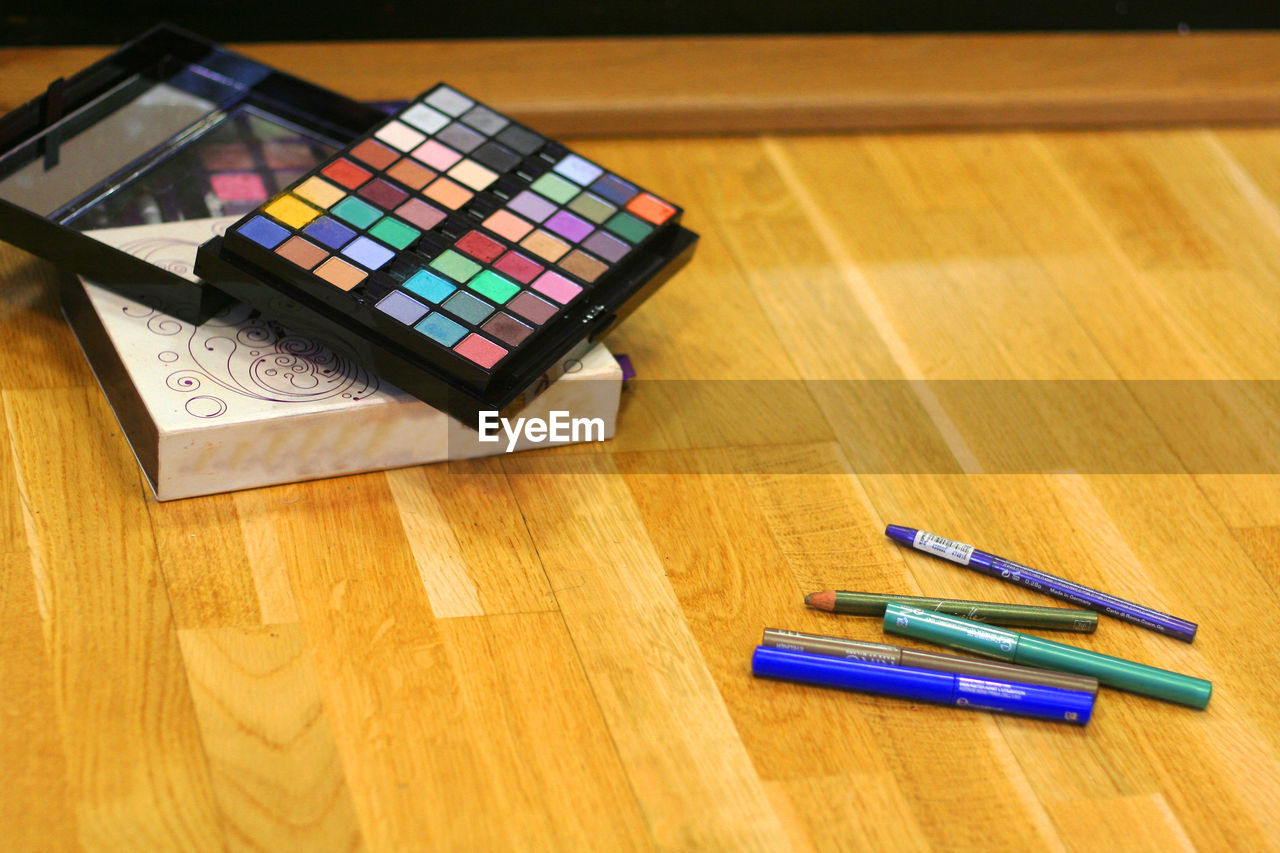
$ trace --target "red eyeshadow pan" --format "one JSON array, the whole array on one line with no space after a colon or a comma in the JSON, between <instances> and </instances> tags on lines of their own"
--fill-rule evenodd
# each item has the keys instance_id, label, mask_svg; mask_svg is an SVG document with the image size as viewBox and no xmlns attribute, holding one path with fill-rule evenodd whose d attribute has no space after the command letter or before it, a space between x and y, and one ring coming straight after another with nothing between
<instances>
[{"instance_id":1,"label":"red eyeshadow pan","mask_svg":"<svg viewBox=\"0 0 1280 853\"><path fill-rule=\"evenodd\" d=\"M347 160L339 158L324 168L321 173L332 180L349 189L355 189L372 177L371 173Z\"/></svg>"},{"instance_id":2,"label":"red eyeshadow pan","mask_svg":"<svg viewBox=\"0 0 1280 853\"><path fill-rule=\"evenodd\" d=\"M384 180L380 179L375 179L359 189L358 194L386 209L393 209L408 197L408 193Z\"/></svg>"},{"instance_id":3,"label":"red eyeshadow pan","mask_svg":"<svg viewBox=\"0 0 1280 853\"><path fill-rule=\"evenodd\" d=\"M509 252L493 264L494 268L525 284L530 282L545 270L543 266L518 253L514 252Z\"/></svg>"},{"instance_id":4,"label":"red eyeshadow pan","mask_svg":"<svg viewBox=\"0 0 1280 853\"><path fill-rule=\"evenodd\" d=\"M503 245L477 231L471 231L456 242L456 248L486 263L490 263L504 251Z\"/></svg>"},{"instance_id":5,"label":"red eyeshadow pan","mask_svg":"<svg viewBox=\"0 0 1280 853\"><path fill-rule=\"evenodd\" d=\"M360 160L379 169L384 169L399 158L398 153L387 147L371 139L367 139L351 150L351 154Z\"/></svg>"},{"instance_id":6,"label":"red eyeshadow pan","mask_svg":"<svg viewBox=\"0 0 1280 853\"><path fill-rule=\"evenodd\" d=\"M476 334L472 333L454 348L454 351L485 368L490 368L505 356L508 351L502 347Z\"/></svg>"}]
</instances>

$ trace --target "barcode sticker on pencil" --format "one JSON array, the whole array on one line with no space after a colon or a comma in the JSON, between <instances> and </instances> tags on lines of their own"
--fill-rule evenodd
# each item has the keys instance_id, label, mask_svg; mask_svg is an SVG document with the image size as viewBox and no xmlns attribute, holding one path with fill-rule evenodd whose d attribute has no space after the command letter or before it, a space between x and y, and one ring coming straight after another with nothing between
<instances>
[{"instance_id":1,"label":"barcode sticker on pencil","mask_svg":"<svg viewBox=\"0 0 1280 853\"><path fill-rule=\"evenodd\" d=\"M969 565L971 556L974 550L973 546L951 540L920 530L915 535L913 544L916 549L929 552L948 560L965 566Z\"/></svg>"}]
</instances>

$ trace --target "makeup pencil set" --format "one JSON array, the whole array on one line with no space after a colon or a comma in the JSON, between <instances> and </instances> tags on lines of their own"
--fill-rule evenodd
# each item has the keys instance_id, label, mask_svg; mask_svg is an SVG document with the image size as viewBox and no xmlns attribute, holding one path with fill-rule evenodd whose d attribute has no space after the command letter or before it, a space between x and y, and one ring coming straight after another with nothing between
<instances>
[{"instance_id":1,"label":"makeup pencil set","mask_svg":"<svg viewBox=\"0 0 1280 853\"><path fill-rule=\"evenodd\" d=\"M1190 643L1195 638L1196 624L923 531L890 524L885 535L914 548L1090 608L1085 610L830 590L810 594L805 601L810 608L838 614L881 616L883 631L991 658L984 660L891 645L767 628L751 660L755 676L1085 725L1089 721L1099 685L1200 709L1207 707L1213 688L1209 681L1022 633L1013 627L1086 633L1096 630L1098 611Z\"/></svg>"}]
</instances>

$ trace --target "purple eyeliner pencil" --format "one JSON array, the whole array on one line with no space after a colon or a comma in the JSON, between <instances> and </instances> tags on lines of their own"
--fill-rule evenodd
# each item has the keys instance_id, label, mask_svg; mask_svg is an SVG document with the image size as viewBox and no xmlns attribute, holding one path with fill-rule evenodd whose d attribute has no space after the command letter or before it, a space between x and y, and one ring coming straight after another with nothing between
<instances>
[{"instance_id":1,"label":"purple eyeliner pencil","mask_svg":"<svg viewBox=\"0 0 1280 853\"><path fill-rule=\"evenodd\" d=\"M1197 624L997 556L965 544L944 538L924 531L898 525L888 525L885 532L888 537L904 545L948 560L990 576L1018 584L1044 594L1056 597L1189 643L1193 641L1198 628Z\"/></svg>"}]
</instances>

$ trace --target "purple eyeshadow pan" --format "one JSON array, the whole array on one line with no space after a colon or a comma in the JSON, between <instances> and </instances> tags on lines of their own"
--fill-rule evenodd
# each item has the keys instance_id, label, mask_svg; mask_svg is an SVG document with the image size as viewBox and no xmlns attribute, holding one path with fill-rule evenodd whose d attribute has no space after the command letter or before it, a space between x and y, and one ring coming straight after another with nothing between
<instances>
[{"instance_id":1,"label":"purple eyeshadow pan","mask_svg":"<svg viewBox=\"0 0 1280 853\"><path fill-rule=\"evenodd\" d=\"M354 260L366 268L376 270L390 261L395 253L380 244L366 237L360 236L341 250L342 254Z\"/></svg>"},{"instance_id":2,"label":"purple eyeshadow pan","mask_svg":"<svg viewBox=\"0 0 1280 853\"><path fill-rule=\"evenodd\" d=\"M556 209L556 205L544 198L532 192L525 190L518 195L506 206L511 210L521 214L535 222L540 223L553 213Z\"/></svg>"},{"instance_id":3,"label":"purple eyeshadow pan","mask_svg":"<svg viewBox=\"0 0 1280 853\"><path fill-rule=\"evenodd\" d=\"M358 194L388 210L393 209L408 197L408 193L381 179L373 179L358 190Z\"/></svg>"},{"instance_id":4,"label":"purple eyeshadow pan","mask_svg":"<svg viewBox=\"0 0 1280 853\"><path fill-rule=\"evenodd\" d=\"M609 261L616 263L629 251L630 247L625 243L601 231L598 231L581 244L584 248Z\"/></svg>"},{"instance_id":5,"label":"purple eyeshadow pan","mask_svg":"<svg viewBox=\"0 0 1280 853\"><path fill-rule=\"evenodd\" d=\"M574 242L579 241L593 230L593 225L565 210L561 210L549 218L545 224L547 228Z\"/></svg>"},{"instance_id":6,"label":"purple eyeshadow pan","mask_svg":"<svg viewBox=\"0 0 1280 853\"><path fill-rule=\"evenodd\" d=\"M428 308L400 291L393 291L375 305L378 310L406 325L411 325L426 315Z\"/></svg>"}]
</instances>

